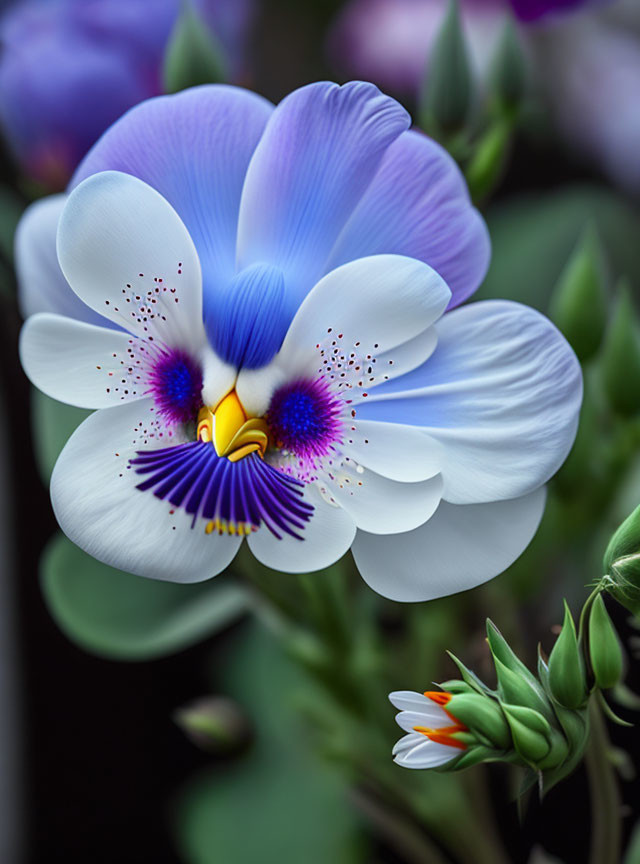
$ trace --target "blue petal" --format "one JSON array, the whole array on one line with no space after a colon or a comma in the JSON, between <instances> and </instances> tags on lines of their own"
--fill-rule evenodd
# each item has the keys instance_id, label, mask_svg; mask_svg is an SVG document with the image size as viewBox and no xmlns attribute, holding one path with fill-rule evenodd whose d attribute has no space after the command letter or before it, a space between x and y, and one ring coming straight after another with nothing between
<instances>
[{"instance_id":1,"label":"blue petal","mask_svg":"<svg viewBox=\"0 0 640 864\"><path fill-rule=\"evenodd\" d=\"M238 257L240 268L262 262L273 264L283 270L290 307L293 312L326 269L327 259L338 236L376 172L386 149L409 126L410 118L402 107L371 84L352 82L341 87L335 84L320 82L296 90L280 103L271 117L249 166L240 211L238 234Z\"/></svg>"},{"instance_id":2,"label":"blue petal","mask_svg":"<svg viewBox=\"0 0 640 864\"><path fill-rule=\"evenodd\" d=\"M271 103L248 91L224 85L206 85L171 96L160 97L138 105L107 131L83 161L73 179L72 186L94 173L112 169L131 174L147 182L168 200L183 220L196 246L203 272L205 317L212 302L216 308L218 296L230 283L235 275L236 233L241 193L248 164L272 109Z\"/></svg>"},{"instance_id":3,"label":"blue petal","mask_svg":"<svg viewBox=\"0 0 640 864\"><path fill-rule=\"evenodd\" d=\"M465 181L456 163L442 147L421 133L410 131L400 136L387 150L375 178L365 193L340 237L331 257L330 268L358 258L376 254L391 253L416 258L429 264L445 279L452 293L450 308L458 305L475 291L485 277L490 257L490 240L484 220L470 202Z\"/></svg>"},{"instance_id":4,"label":"blue petal","mask_svg":"<svg viewBox=\"0 0 640 864\"><path fill-rule=\"evenodd\" d=\"M227 288L220 291L219 295L211 297L205 313L205 326L210 343L218 355L226 362L238 368L254 369L266 365L278 351L286 333L291 316L286 304L284 276L279 269L270 265L257 264L247 268L237 275Z\"/></svg>"}]
</instances>

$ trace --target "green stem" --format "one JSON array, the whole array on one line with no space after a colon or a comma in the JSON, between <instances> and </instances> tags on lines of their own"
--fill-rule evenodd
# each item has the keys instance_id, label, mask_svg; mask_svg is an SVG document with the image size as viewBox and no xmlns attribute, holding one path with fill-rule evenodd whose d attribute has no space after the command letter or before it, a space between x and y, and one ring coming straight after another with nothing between
<instances>
[{"instance_id":1,"label":"green stem","mask_svg":"<svg viewBox=\"0 0 640 864\"><path fill-rule=\"evenodd\" d=\"M585 757L590 787L592 810L592 832L590 858L590 864L618 864L620 858L621 842L621 800L614 768L608 754L610 746L605 722L600 709L595 700L591 699L589 705L591 731Z\"/></svg>"}]
</instances>

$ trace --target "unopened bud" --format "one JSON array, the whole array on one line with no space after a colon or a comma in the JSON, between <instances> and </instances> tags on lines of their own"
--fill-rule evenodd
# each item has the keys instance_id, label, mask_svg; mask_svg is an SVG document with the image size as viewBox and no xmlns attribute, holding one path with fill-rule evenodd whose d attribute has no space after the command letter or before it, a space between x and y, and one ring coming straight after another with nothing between
<instances>
[{"instance_id":1,"label":"unopened bud","mask_svg":"<svg viewBox=\"0 0 640 864\"><path fill-rule=\"evenodd\" d=\"M219 82L224 80L222 50L213 34L201 18L190 0L182 0L182 7L169 41L164 60L164 79L166 92L173 93L197 85Z\"/></svg>"},{"instance_id":2,"label":"unopened bud","mask_svg":"<svg viewBox=\"0 0 640 864\"><path fill-rule=\"evenodd\" d=\"M522 705L532 708L545 715L551 714L552 710L543 688L538 680L515 654L493 622L487 619L487 635L496 670L498 682L498 690L501 700L508 703Z\"/></svg>"},{"instance_id":3,"label":"unopened bud","mask_svg":"<svg viewBox=\"0 0 640 864\"><path fill-rule=\"evenodd\" d=\"M616 685L622 676L623 660L621 645L616 631L608 614L601 593L595 599L591 608L588 633L590 661L596 685L601 689L607 689Z\"/></svg>"},{"instance_id":4,"label":"unopened bud","mask_svg":"<svg viewBox=\"0 0 640 864\"><path fill-rule=\"evenodd\" d=\"M501 750L510 749L511 744L508 724L498 702L490 697L477 694L460 694L452 697L447 706L447 711L474 733L485 740L487 744Z\"/></svg>"},{"instance_id":5,"label":"unopened bud","mask_svg":"<svg viewBox=\"0 0 640 864\"><path fill-rule=\"evenodd\" d=\"M631 416L640 412L640 338L635 311L628 285L623 283L619 290L614 313L605 335L601 367L605 393L613 409L624 416Z\"/></svg>"},{"instance_id":6,"label":"unopened bud","mask_svg":"<svg viewBox=\"0 0 640 864\"><path fill-rule=\"evenodd\" d=\"M227 697L204 697L176 710L173 715L174 721L194 744L205 751L218 754L230 754L242 750L252 738L252 731L248 719L237 703Z\"/></svg>"},{"instance_id":7,"label":"unopened bud","mask_svg":"<svg viewBox=\"0 0 640 864\"><path fill-rule=\"evenodd\" d=\"M584 663L578 643L575 627L569 608L565 600L565 615L562 629L557 639L549 658L549 685L554 698L562 705L568 708L576 709L584 703L587 697Z\"/></svg>"},{"instance_id":8,"label":"unopened bud","mask_svg":"<svg viewBox=\"0 0 640 864\"><path fill-rule=\"evenodd\" d=\"M551 749L551 729L546 719L538 712L532 709L515 705L502 705L503 709L508 721L513 741L513 746L521 758L528 764L536 766L548 755Z\"/></svg>"},{"instance_id":9,"label":"unopened bud","mask_svg":"<svg viewBox=\"0 0 640 864\"><path fill-rule=\"evenodd\" d=\"M605 553L603 564L605 576L602 583L608 592L619 603L636 615L640 616L640 505L633 512L622 524L613 535Z\"/></svg>"},{"instance_id":10,"label":"unopened bud","mask_svg":"<svg viewBox=\"0 0 640 864\"><path fill-rule=\"evenodd\" d=\"M500 105L503 109L512 110L519 106L525 95L527 80L527 70L520 36L512 18L508 16L505 21L496 52L493 59L490 77L490 86Z\"/></svg>"},{"instance_id":11,"label":"unopened bud","mask_svg":"<svg viewBox=\"0 0 640 864\"><path fill-rule=\"evenodd\" d=\"M606 320L606 301L605 282L601 248L595 229L589 228L583 234L556 286L551 301L550 316L566 337L581 361L585 361L595 354L601 342Z\"/></svg>"},{"instance_id":12,"label":"unopened bud","mask_svg":"<svg viewBox=\"0 0 640 864\"><path fill-rule=\"evenodd\" d=\"M420 102L420 124L424 130L437 137L458 132L464 129L470 112L472 97L472 76L468 52L462 28L457 0L450 0L449 7L443 23L432 50L426 78Z\"/></svg>"}]
</instances>

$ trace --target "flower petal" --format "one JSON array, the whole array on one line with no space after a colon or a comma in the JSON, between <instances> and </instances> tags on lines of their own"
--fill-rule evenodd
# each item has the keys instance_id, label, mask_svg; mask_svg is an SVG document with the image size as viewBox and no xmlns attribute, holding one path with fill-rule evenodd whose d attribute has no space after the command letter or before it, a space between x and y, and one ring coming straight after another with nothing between
<instances>
[{"instance_id":1,"label":"flower petal","mask_svg":"<svg viewBox=\"0 0 640 864\"><path fill-rule=\"evenodd\" d=\"M17 227L15 238L15 257L18 285L18 296L21 312L24 318L39 312L50 312L105 326L113 325L84 303L70 287L59 266L56 249L56 238L59 219L67 199L66 195L54 195L39 200L27 207Z\"/></svg>"},{"instance_id":2,"label":"flower petal","mask_svg":"<svg viewBox=\"0 0 640 864\"><path fill-rule=\"evenodd\" d=\"M353 82L340 86L327 82L318 82L296 90L283 100L272 115L249 166L240 209L238 236L238 260L241 268L261 261L278 266L285 274L291 318L303 298L326 269L327 258L337 237L374 175L386 148L409 125L410 117L397 102L385 96L372 84Z\"/></svg>"},{"instance_id":3,"label":"flower petal","mask_svg":"<svg viewBox=\"0 0 640 864\"><path fill-rule=\"evenodd\" d=\"M351 546L356 532L355 524L349 515L339 507L327 503L312 484L305 489L305 500L314 506L315 510L311 519L304 528L304 539L300 540L289 536L278 539L269 531L261 529L249 536L248 543L252 552L259 561L272 569L287 573L303 573L316 571L329 566L341 558Z\"/></svg>"},{"instance_id":4,"label":"flower petal","mask_svg":"<svg viewBox=\"0 0 640 864\"><path fill-rule=\"evenodd\" d=\"M351 515L360 530L383 535L393 534L410 531L424 523L432 517L441 500L443 483L440 474L420 482L400 483L386 478L372 471L357 472L339 469L329 477L327 473L320 481L329 495Z\"/></svg>"},{"instance_id":5,"label":"flower petal","mask_svg":"<svg viewBox=\"0 0 640 864\"><path fill-rule=\"evenodd\" d=\"M20 339L20 359L25 372L33 384L49 396L62 402L79 407L92 408L103 408L141 397L143 393L125 392L119 385L122 373L122 358L127 358L127 353L132 337L127 333L93 325L58 315L42 313L30 317L22 328Z\"/></svg>"},{"instance_id":6,"label":"flower petal","mask_svg":"<svg viewBox=\"0 0 640 864\"><path fill-rule=\"evenodd\" d=\"M423 769L436 767L444 764L459 755L461 751L458 748L433 741L418 733L411 733L398 741L394 749L394 761L404 767L416 769ZM420 736L414 739L413 735Z\"/></svg>"},{"instance_id":7,"label":"flower petal","mask_svg":"<svg viewBox=\"0 0 640 864\"><path fill-rule=\"evenodd\" d=\"M204 277L205 311L211 296L232 279L235 271L237 222L241 196L247 167L273 107L265 99L244 89L223 85L205 85L147 101L133 108L108 130L83 161L73 179L75 185L92 174L108 170L122 171L140 178L154 188L173 206L186 226L198 251Z\"/></svg>"},{"instance_id":8,"label":"flower petal","mask_svg":"<svg viewBox=\"0 0 640 864\"><path fill-rule=\"evenodd\" d=\"M381 253L392 253L416 258L429 264L444 278L452 292L450 307L459 305L477 289L486 274L490 258L490 240L484 220L471 203L465 181L455 161L440 145L419 132L409 131L401 135L387 150L375 178L363 196L339 238L330 260L331 268L350 260Z\"/></svg>"},{"instance_id":9,"label":"flower petal","mask_svg":"<svg viewBox=\"0 0 640 864\"><path fill-rule=\"evenodd\" d=\"M423 726L436 729L450 726L453 722L450 716L441 708L431 701L431 709L425 708L425 710L402 710L395 718L398 725L406 732L412 732L416 726Z\"/></svg>"},{"instance_id":10,"label":"flower petal","mask_svg":"<svg viewBox=\"0 0 640 864\"><path fill-rule=\"evenodd\" d=\"M433 714L436 707L441 713L443 709L435 702L422 694L415 691L393 691L388 697L393 706L400 710L401 712L416 711L422 714ZM448 725L449 722L448 715L444 715L447 722L443 725ZM442 719L442 714L436 715Z\"/></svg>"},{"instance_id":11,"label":"flower petal","mask_svg":"<svg viewBox=\"0 0 640 864\"><path fill-rule=\"evenodd\" d=\"M359 531L352 548L355 561L364 580L378 593L390 599L403 602L415 602L433 599L470 589L498 575L517 559L533 538L544 510L545 490L541 488L521 498L493 503L458 506L443 501L433 517L415 531L391 536L380 536Z\"/></svg>"},{"instance_id":12,"label":"flower petal","mask_svg":"<svg viewBox=\"0 0 640 864\"><path fill-rule=\"evenodd\" d=\"M109 171L90 177L71 193L60 219L58 234L58 255L61 267L72 288L86 303L132 333L176 347L192 349L205 342L202 320L202 298L200 264L191 238L176 212L164 198L144 182L127 174Z\"/></svg>"},{"instance_id":13,"label":"flower petal","mask_svg":"<svg viewBox=\"0 0 640 864\"><path fill-rule=\"evenodd\" d=\"M519 304L503 301L487 301L449 312L436 326L439 345L426 363L412 372L376 388L358 409L358 418L390 421L419 426L443 446L444 499L453 503L466 504L521 496L545 483L556 472L565 459L575 438L582 395L582 379L579 363L564 337L543 315Z\"/></svg>"},{"instance_id":14,"label":"flower petal","mask_svg":"<svg viewBox=\"0 0 640 864\"><path fill-rule=\"evenodd\" d=\"M434 477L440 471L441 461L441 447L437 442L422 430L412 426L404 426L400 424L355 420L348 445L345 449L349 459L366 468L389 479L403 483L413 483Z\"/></svg>"},{"instance_id":15,"label":"flower petal","mask_svg":"<svg viewBox=\"0 0 640 864\"><path fill-rule=\"evenodd\" d=\"M127 468L128 461L141 446L139 424L146 428L154 419L151 400L147 399L98 411L85 420L68 441L55 466L51 482L51 496L56 517L64 533L84 551L110 566L142 576L176 582L195 582L207 579L222 571L234 557L241 542L241 538L206 534L202 526L191 527L191 517L179 507L175 509L152 494L134 488L140 477Z\"/></svg>"}]
</instances>

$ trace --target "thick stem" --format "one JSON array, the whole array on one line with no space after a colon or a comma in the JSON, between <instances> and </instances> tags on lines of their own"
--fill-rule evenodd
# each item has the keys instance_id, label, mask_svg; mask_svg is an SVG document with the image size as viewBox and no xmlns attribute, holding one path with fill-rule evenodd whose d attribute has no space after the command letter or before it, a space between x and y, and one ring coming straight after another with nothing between
<instances>
[{"instance_id":1,"label":"thick stem","mask_svg":"<svg viewBox=\"0 0 640 864\"><path fill-rule=\"evenodd\" d=\"M589 780L592 810L592 832L589 864L618 864L620 859L621 839L621 800L614 767L609 757L608 751L610 746L606 725L600 709L595 700L591 698L589 708L591 731L585 757Z\"/></svg>"}]
</instances>

